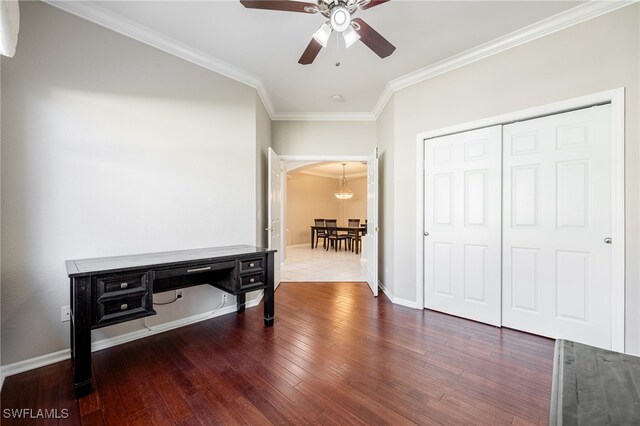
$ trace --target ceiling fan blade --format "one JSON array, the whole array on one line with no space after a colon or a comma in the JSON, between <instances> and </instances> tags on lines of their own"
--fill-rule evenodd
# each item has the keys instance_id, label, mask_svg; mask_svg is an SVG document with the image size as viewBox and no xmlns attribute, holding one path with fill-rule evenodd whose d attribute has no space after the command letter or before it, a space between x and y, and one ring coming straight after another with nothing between
<instances>
[{"instance_id":1,"label":"ceiling fan blade","mask_svg":"<svg viewBox=\"0 0 640 426\"><path fill-rule=\"evenodd\" d=\"M318 54L322 48L322 45L313 38L312 38L310 42L300 58L298 62L303 65L307 65L313 63Z\"/></svg>"},{"instance_id":2,"label":"ceiling fan blade","mask_svg":"<svg viewBox=\"0 0 640 426\"><path fill-rule=\"evenodd\" d=\"M240 0L240 3L246 8L270 10L284 11L306 13L314 14L318 11L317 5L312 3L283 0Z\"/></svg>"},{"instance_id":3,"label":"ceiling fan blade","mask_svg":"<svg viewBox=\"0 0 640 426\"><path fill-rule=\"evenodd\" d=\"M356 18L352 20L356 25L356 31L360 36L362 42L381 58L385 58L393 53L396 48L392 44L360 18Z\"/></svg>"},{"instance_id":4,"label":"ceiling fan blade","mask_svg":"<svg viewBox=\"0 0 640 426\"><path fill-rule=\"evenodd\" d=\"M379 5L387 2L391 0L371 0L370 2L360 8L363 10L365 10Z\"/></svg>"}]
</instances>

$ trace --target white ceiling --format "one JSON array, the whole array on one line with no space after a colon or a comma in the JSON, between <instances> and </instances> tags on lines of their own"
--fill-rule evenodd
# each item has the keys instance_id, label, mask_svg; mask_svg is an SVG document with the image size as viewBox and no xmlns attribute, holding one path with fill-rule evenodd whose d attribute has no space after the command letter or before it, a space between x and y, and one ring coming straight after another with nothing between
<instances>
[{"instance_id":1,"label":"white ceiling","mask_svg":"<svg viewBox=\"0 0 640 426\"><path fill-rule=\"evenodd\" d=\"M337 54L335 34L313 64L304 66L297 63L313 33L323 22L322 15L247 9L236 0L216 0L212 1L128 1L68 2L67 10L81 7L99 10L103 21L118 22L116 26L129 28L137 27L136 31L148 30L230 66L262 83L271 101L271 112L279 114L296 113L371 113L389 82L429 66L579 5L579 1L479 1L418 1L394 0L374 8L356 13L398 48L386 59L381 59L360 42L346 50L342 44ZM346 101L338 103L329 98L336 93L342 95ZM338 67L334 66L337 58L342 64Z\"/></svg>"}]
</instances>

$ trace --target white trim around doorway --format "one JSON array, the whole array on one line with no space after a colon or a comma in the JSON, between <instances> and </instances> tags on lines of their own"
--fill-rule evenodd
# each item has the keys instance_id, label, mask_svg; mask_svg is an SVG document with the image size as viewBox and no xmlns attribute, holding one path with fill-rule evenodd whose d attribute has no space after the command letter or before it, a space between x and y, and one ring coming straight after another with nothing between
<instances>
[{"instance_id":1,"label":"white trim around doorway","mask_svg":"<svg viewBox=\"0 0 640 426\"><path fill-rule=\"evenodd\" d=\"M625 88L619 88L597 93L554 103L469 122L416 134L416 169L420 182L416 186L417 213L416 218L416 282L417 307L424 309L424 176L425 172L424 155L425 140L446 135L545 116L601 104L610 103L611 107L612 188L612 238L615 243L612 248L612 323L611 346L614 351L625 352L625 149Z\"/></svg>"}]
</instances>

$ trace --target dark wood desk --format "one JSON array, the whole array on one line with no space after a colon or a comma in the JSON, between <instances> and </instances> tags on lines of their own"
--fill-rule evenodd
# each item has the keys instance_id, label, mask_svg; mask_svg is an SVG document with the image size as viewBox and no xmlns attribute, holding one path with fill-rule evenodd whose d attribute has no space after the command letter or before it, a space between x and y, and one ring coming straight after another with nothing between
<instances>
[{"instance_id":1,"label":"dark wood desk","mask_svg":"<svg viewBox=\"0 0 640 426\"><path fill-rule=\"evenodd\" d=\"M356 236L356 249L354 253L359 254L360 243L361 241L361 237L367 233L366 225L362 225L359 227L331 227L333 230L334 228L338 231L354 231ZM325 226L317 226L314 225L310 226L311 238L311 247L313 250L317 236L317 232L320 230L325 230L329 228Z\"/></svg>"},{"instance_id":2,"label":"dark wood desk","mask_svg":"<svg viewBox=\"0 0 640 426\"><path fill-rule=\"evenodd\" d=\"M556 341L553 380L549 420L549 425L640 425L640 357L633 356L560 339Z\"/></svg>"},{"instance_id":3,"label":"dark wood desk","mask_svg":"<svg viewBox=\"0 0 640 426\"><path fill-rule=\"evenodd\" d=\"M247 292L264 289L264 325L269 328L274 322L274 250L245 246L229 246L157 253L66 261L66 267L70 282L71 328L71 355L74 365L74 383L77 398L90 393L92 380L91 361L91 330L157 314L153 308L153 294L193 286L207 284L237 296L237 309L244 312Z\"/></svg>"}]
</instances>

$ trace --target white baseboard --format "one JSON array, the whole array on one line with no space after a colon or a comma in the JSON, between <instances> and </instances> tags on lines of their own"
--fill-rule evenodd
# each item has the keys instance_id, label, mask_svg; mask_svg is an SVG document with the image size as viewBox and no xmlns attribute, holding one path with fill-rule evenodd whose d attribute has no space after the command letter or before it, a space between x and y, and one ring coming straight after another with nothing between
<instances>
[{"instance_id":1,"label":"white baseboard","mask_svg":"<svg viewBox=\"0 0 640 426\"><path fill-rule=\"evenodd\" d=\"M60 351L43 355L4 366L2 366L2 380L4 383L4 378L16 374L38 368L65 360L70 358L70 349L66 349Z\"/></svg>"},{"instance_id":2,"label":"white baseboard","mask_svg":"<svg viewBox=\"0 0 640 426\"><path fill-rule=\"evenodd\" d=\"M381 281L378 281L378 286L389 299L392 303L407 307L414 309L423 309L419 304L414 301L412 301L395 297L384 285Z\"/></svg>"},{"instance_id":3,"label":"white baseboard","mask_svg":"<svg viewBox=\"0 0 640 426\"><path fill-rule=\"evenodd\" d=\"M94 352L136 340L144 338L163 332L199 322L205 320L236 312L238 306L234 304L222 308L214 313L208 312L187 317L154 326L152 330L144 329L92 342L91 351ZM31 370L66 360L70 358L70 349L63 350L6 365L0 368L0 390L4 382L5 377ZM257 298L246 302L246 308L251 308L257 306L261 301L265 291L261 291Z\"/></svg>"},{"instance_id":4,"label":"white baseboard","mask_svg":"<svg viewBox=\"0 0 640 426\"><path fill-rule=\"evenodd\" d=\"M393 303L414 309L422 309L422 308L417 302L405 299L403 299L395 297Z\"/></svg>"},{"instance_id":5,"label":"white baseboard","mask_svg":"<svg viewBox=\"0 0 640 426\"><path fill-rule=\"evenodd\" d=\"M393 303L394 299L394 297L392 293L388 290L380 280L378 280L378 286L391 302Z\"/></svg>"}]
</instances>

